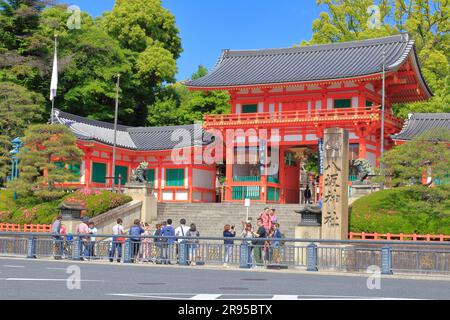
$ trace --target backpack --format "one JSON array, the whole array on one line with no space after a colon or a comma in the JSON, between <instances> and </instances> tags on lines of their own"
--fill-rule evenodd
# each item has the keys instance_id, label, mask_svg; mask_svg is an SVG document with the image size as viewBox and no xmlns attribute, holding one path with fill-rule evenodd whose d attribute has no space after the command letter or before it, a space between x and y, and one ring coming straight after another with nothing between
<instances>
[{"instance_id":1,"label":"backpack","mask_svg":"<svg viewBox=\"0 0 450 320\"><path fill-rule=\"evenodd\" d=\"M167 226L163 228L162 232L162 236L166 237L170 237L174 236L174 228L171 226ZM163 237L162 242L168 242L169 240L168 238L164 238Z\"/></svg>"},{"instance_id":2,"label":"backpack","mask_svg":"<svg viewBox=\"0 0 450 320\"><path fill-rule=\"evenodd\" d=\"M162 231L163 230L159 229L155 231L154 236L162 236ZM163 242L167 241L167 239L157 238L156 237L154 241L157 242Z\"/></svg>"}]
</instances>

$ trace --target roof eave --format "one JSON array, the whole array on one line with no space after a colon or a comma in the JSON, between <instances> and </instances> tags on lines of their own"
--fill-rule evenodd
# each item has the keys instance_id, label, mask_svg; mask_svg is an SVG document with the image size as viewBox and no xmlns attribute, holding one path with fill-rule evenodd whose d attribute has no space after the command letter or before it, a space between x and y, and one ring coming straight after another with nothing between
<instances>
[{"instance_id":1,"label":"roof eave","mask_svg":"<svg viewBox=\"0 0 450 320\"><path fill-rule=\"evenodd\" d=\"M306 85L321 84L348 81L376 80L382 79L382 73L380 72L366 75L338 78L333 79L300 81L290 82L269 83L253 84L232 85L222 86L190 86L187 84L186 86L189 90L194 91L224 90L227 91L232 90L250 88L261 88L295 86ZM386 76L396 71L397 70L390 70L386 72Z\"/></svg>"}]
</instances>

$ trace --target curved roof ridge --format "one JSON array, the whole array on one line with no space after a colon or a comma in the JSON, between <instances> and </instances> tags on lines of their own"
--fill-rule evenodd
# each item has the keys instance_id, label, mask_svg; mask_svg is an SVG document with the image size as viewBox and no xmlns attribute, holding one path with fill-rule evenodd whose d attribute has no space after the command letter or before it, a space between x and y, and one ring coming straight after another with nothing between
<instances>
[{"instance_id":1,"label":"curved roof ridge","mask_svg":"<svg viewBox=\"0 0 450 320\"><path fill-rule=\"evenodd\" d=\"M91 119L84 117L65 112L58 109L55 109L55 114L57 111L60 116L58 117L60 117L91 125L108 129L114 129L114 125L113 123L97 120ZM118 124L117 126L117 130L120 131L128 131L126 130L131 127L127 126L126 126Z\"/></svg>"},{"instance_id":2,"label":"curved roof ridge","mask_svg":"<svg viewBox=\"0 0 450 320\"><path fill-rule=\"evenodd\" d=\"M383 45L383 44L402 41L404 42L408 42L410 38L408 33L400 33L398 34L379 38L375 38L342 42L338 42L323 44L316 44L310 45L279 48L252 49L232 50L227 49L222 51L225 52L225 58L243 55L260 55L283 54L296 53L305 51L309 52L312 51L335 50L347 48L355 48L367 46ZM219 61L223 60L222 56Z\"/></svg>"}]
</instances>

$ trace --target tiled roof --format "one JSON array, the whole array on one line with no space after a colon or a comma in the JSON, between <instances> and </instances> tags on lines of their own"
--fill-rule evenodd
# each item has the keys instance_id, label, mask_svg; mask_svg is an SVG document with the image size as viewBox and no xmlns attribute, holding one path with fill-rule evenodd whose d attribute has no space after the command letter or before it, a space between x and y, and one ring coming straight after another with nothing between
<instances>
[{"instance_id":1,"label":"tiled roof","mask_svg":"<svg viewBox=\"0 0 450 320\"><path fill-rule=\"evenodd\" d=\"M392 140L398 140L407 141L412 140L417 137L425 133L434 133L432 132L440 133L442 129L446 129L450 130L450 113L414 113L410 114L409 118L406 122L401 132L392 136Z\"/></svg>"},{"instance_id":2,"label":"tiled roof","mask_svg":"<svg viewBox=\"0 0 450 320\"><path fill-rule=\"evenodd\" d=\"M149 150L167 150L203 144L207 144L213 141L212 135L204 132L201 126L192 125L139 128L117 125L117 146L128 149L144 151ZM96 141L110 145L114 144L114 125L110 123L89 119L68 113L55 109L54 116L54 121L65 125L81 140L89 140Z\"/></svg>"},{"instance_id":3,"label":"tiled roof","mask_svg":"<svg viewBox=\"0 0 450 320\"><path fill-rule=\"evenodd\" d=\"M207 76L185 83L189 87L205 87L214 88L245 85L289 83L338 79L378 74L382 72L382 53L385 51L386 71L395 69L402 65L414 48L414 42L406 33L387 37L368 40L288 48L284 49L273 49L238 51L224 50L218 62L212 71ZM414 53L412 58L417 59Z\"/></svg>"}]
</instances>

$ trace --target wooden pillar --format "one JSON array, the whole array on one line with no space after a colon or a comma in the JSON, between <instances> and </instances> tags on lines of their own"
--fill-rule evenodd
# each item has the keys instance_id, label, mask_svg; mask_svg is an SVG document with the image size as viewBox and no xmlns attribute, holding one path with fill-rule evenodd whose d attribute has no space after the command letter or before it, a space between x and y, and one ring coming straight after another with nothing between
<instances>
[{"instance_id":1,"label":"wooden pillar","mask_svg":"<svg viewBox=\"0 0 450 320\"><path fill-rule=\"evenodd\" d=\"M279 163L279 173L280 193L280 203L285 204L286 202L286 195L285 176L285 163L284 158L285 148L284 146L280 146L280 151L279 158L280 156Z\"/></svg>"},{"instance_id":2,"label":"wooden pillar","mask_svg":"<svg viewBox=\"0 0 450 320\"><path fill-rule=\"evenodd\" d=\"M358 105L358 109L361 109L365 108L366 98L366 93L365 82L360 82L359 85Z\"/></svg>"},{"instance_id":3,"label":"wooden pillar","mask_svg":"<svg viewBox=\"0 0 450 320\"><path fill-rule=\"evenodd\" d=\"M359 158L364 159L366 159L366 141L365 137L360 137L359 142Z\"/></svg>"},{"instance_id":4,"label":"wooden pillar","mask_svg":"<svg viewBox=\"0 0 450 320\"><path fill-rule=\"evenodd\" d=\"M226 156L225 154L226 160L226 170L225 193L225 201L232 201L232 193L233 173L234 151L234 133L231 129L230 131L226 131L226 142L225 140L226 146Z\"/></svg>"},{"instance_id":5,"label":"wooden pillar","mask_svg":"<svg viewBox=\"0 0 450 320\"><path fill-rule=\"evenodd\" d=\"M107 163L108 167L107 169L108 171L108 175L109 177L113 177L115 176L115 172L113 172L113 163L112 165L113 159L113 153L109 153L109 158ZM106 185L112 187L115 183L115 179L110 179L106 181ZM118 156L116 159L116 166L117 164L117 160Z\"/></svg>"},{"instance_id":6,"label":"wooden pillar","mask_svg":"<svg viewBox=\"0 0 450 320\"><path fill-rule=\"evenodd\" d=\"M91 154L91 150L89 149L88 148L85 152L85 182L86 188L90 188L89 187L91 180L92 173L91 172L92 165Z\"/></svg>"},{"instance_id":7,"label":"wooden pillar","mask_svg":"<svg viewBox=\"0 0 450 320\"><path fill-rule=\"evenodd\" d=\"M193 167L192 160L191 162L187 168L188 168L188 188L189 192L188 197L189 202L193 202Z\"/></svg>"},{"instance_id":8,"label":"wooden pillar","mask_svg":"<svg viewBox=\"0 0 450 320\"><path fill-rule=\"evenodd\" d=\"M161 157L157 157L158 163L158 178L157 176L158 182L158 201L161 202L162 202L162 189L163 184L162 177L162 169L163 171L162 159Z\"/></svg>"},{"instance_id":9,"label":"wooden pillar","mask_svg":"<svg viewBox=\"0 0 450 320\"><path fill-rule=\"evenodd\" d=\"M269 93L270 89L265 88L264 90L263 88L264 96L264 108L263 112L269 112L269 95L270 97Z\"/></svg>"},{"instance_id":10,"label":"wooden pillar","mask_svg":"<svg viewBox=\"0 0 450 320\"><path fill-rule=\"evenodd\" d=\"M328 109L327 102L327 90L328 86L326 85L322 85L321 88L322 97L321 101L322 101L321 111L327 110Z\"/></svg>"},{"instance_id":11,"label":"wooden pillar","mask_svg":"<svg viewBox=\"0 0 450 320\"><path fill-rule=\"evenodd\" d=\"M380 164L381 148L381 143L380 138L377 137L379 136L378 134L374 135L378 138L376 138L376 167L380 168Z\"/></svg>"}]
</instances>

